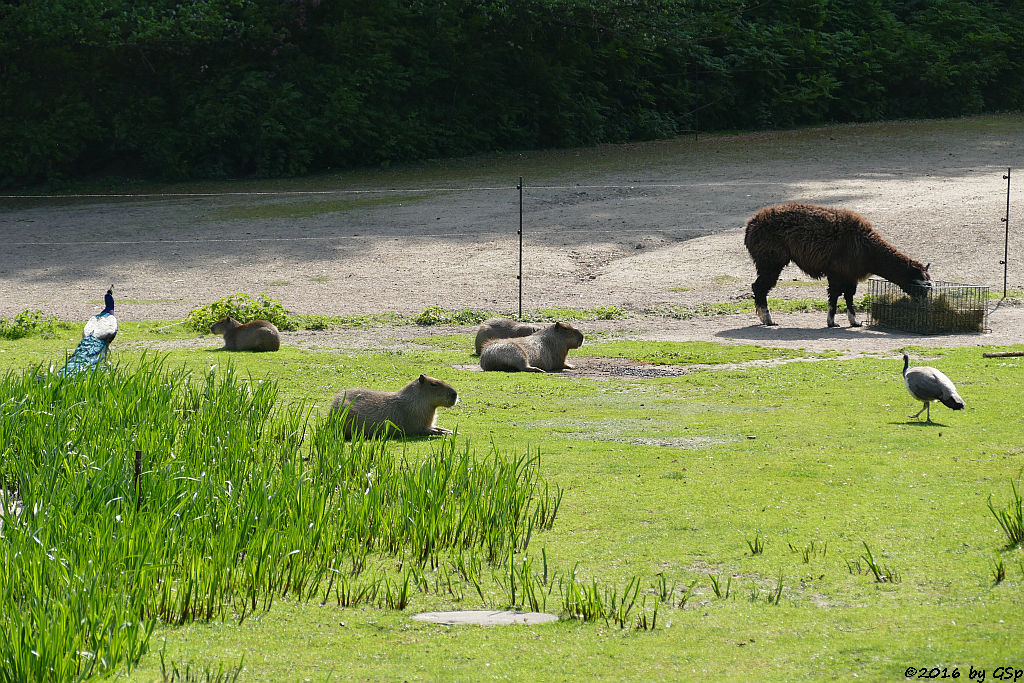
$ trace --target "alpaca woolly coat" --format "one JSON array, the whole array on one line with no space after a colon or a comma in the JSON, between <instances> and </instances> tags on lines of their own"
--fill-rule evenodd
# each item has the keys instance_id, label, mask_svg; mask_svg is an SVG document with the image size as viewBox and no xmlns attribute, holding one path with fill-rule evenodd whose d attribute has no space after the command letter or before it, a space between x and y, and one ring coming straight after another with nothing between
<instances>
[{"instance_id":1,"label":"alpaca woolly coat","mask_svg":"<svg viewBox=\"0 0 1024 683\"><path fill-rule=\"evenodd\" d=\"M827 277L838 282L852 283L866 279L870 274L876 274L893 282L902 288L909 289L925 270L924 266L903 254L885 241L873 228L870 222L858 213L848 210L801 203L768 206L754 215L747 223L744 242L760 273L762 266L780 269L791 261L813 278Z\"/></svg>"}]
</instances>

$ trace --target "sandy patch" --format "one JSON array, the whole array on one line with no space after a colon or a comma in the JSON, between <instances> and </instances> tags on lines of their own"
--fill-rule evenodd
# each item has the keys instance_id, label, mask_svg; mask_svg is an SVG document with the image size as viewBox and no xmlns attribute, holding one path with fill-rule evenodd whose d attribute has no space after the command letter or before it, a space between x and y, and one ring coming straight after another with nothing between
<instances>
[{"instance_id":1,"label":"sandy patch","mask_svg":"<svg viewBox=\"0 0 1024 683\"><path fill-rule=\"evenodd\" d=\"M648 143L450 163L451 178L426 184L406 181L414 172L374 173L369 194L366 174L339 175L288 183L287 193L245 194L246 189L276 190L274 182L239 184L229 193L47 199L0 198L0 315L10 316L28 307L83 322L100 308L103 291L114 282L120 320L180 319L192 308L236 292L269 293L295 312L346 315L391 311L416 314L428 306L514 311L518 302L518 175L524 175L524 308L618 306L635 314L626 320L582 324L582 328L637 338L681 340L694 339L861 352L889 352L905 344L960 345L1019 343L1023 320L1020 308L1002 307L992 313L990 335L917 336L868 329L825 329L824 314L778 315L779 328L764 328L751 316L727 316L681 321L639 313L661 306L726 300L747 295L755 273L741 241L744 220L766 204L799 199L858 210L888 239L910 256L930 263L935 278L1002 288L1006 172L1024 153L1024 116L1007 116L951 121L873 124ZM286 342L311 347L380 347L443 330L376 328L286 335ZM1024 221L1024 183L1012 189L1010 227L1017 235ZM1012 243L1008 282L1013 289L1024 285L1024 256ZM772 296L823 297L823 285L778 287ZM782 278L808 280L791 266Z\"/></svg>"}]
</instances>

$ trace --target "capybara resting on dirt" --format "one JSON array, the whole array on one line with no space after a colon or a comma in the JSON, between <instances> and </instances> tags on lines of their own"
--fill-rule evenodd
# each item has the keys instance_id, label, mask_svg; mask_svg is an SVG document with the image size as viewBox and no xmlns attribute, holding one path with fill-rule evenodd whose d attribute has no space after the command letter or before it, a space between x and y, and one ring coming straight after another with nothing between
<instances>
[{"instance_id":1,"label":"capybara resting on dirt","mask_svg":"<svg viewBox=\"0 0 1024 683\"><path fill-rule=\"evenodd\" d=\"M242 324L230 316L211 324L211 333L216 334L222 334L225 342L225 349L231 351L277 351L280 347L280 333L274 324L266 320L257 320Z\"/></svg>"},{"instance_id":2,"label":"capybara resting on dirt","mask_svg":"<svg viewBox=\"0 0 1024 683\"><path fill-rule=\"evenodd\" d=\"M359 388L349 389L333 398L331 414L345 415L344 435L348 440L354 434L363 433L369 437L378 432L394 429L408 436L452 434L452 430L434 426L437 407L453 407L459 399L455 389L441 380L422 374L399 391L391 392Z\"/></svg>"},{"instance_id":3,"label":"capybara resting on dirt","mask_svg":"<svg viewBox=\"0 0 1024 683\"><path fill-rule=\"evenodd\" d=\"M774 287L783 268L791 261L812 278L827 277L829 305L827 323L829 327L837 326L835 319L838 296L844 294L850 326L858 327L853 300L858 282L874 273L891 281L912 296L919 296L924 288L930 287L929 267L907 257L883 240L864 217L852 211L803 203L789 203L764 207L747 221L744 242L754 262L758 276L752 286L756 311L763 325L774 325L767 303L767 293Z\"/></svg>"},{"instance_id":4,"label":"capybara resting on dirt","mask_svg":"<svg viewBox=\"0 0 1024 683\"><path fill-rule=\"evenodd\" d=\"M547 325L543 324L525 323L505 318L491 318L481 323L478 328L475 340L475 355L480 355L482 348L487 342L495 339L514 338L528 336L544 329Z\"/></svg>"},{"instance_id":5,"label":"capybara resting on dirt","mask_svg":"<svg viewBox=\"0 0 1024 683\"><path fill-rule=\"evenodd\" d=\"M493 340L484 345L479 359L482 370L523 371L534 372L557 371L574 367L565 363L569 349L579 348L584 340L583 334L577 329L566 323L558 322L540 331L525 337Z\"/></svg>"}]
</instances>

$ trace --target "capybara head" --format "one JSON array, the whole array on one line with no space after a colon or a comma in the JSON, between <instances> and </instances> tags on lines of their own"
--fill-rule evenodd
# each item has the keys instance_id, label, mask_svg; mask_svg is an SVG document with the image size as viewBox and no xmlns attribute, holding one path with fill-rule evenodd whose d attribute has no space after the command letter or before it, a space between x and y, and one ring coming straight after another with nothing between
<instances>
[{"instance_id":1,"label":"capybara head","mask_svg":"<svg viewBox=\"0 0 1024 683\"><path fill-rule=\"evenodd\" d=\"M417 381L420 388L431 397L436 405L448 407L456 405L458 398L458 393L454 388L441 380L422 374L421 374Z\"/></svg>"},{"instance_id":2,"label":"capybara head","mask_svg":"<svg viewBox=\"0 0 1024 683\"><path fill-rule=\"evenodd\" d=\"M583 344L584 338L582 332L570 325L562 322L556 322L555 328L561 338L565 339L568 349L574 349L578 348Z\"/></svg>"},{"instance_id":3,"label":"capybara head","mask_svg":"<svg viewBox=\"0 0 1024 683\"><path fill-rule=\"evenodd\" d=\"M222 334L226 331L239 326L239 322L230 316L228 316L215 322L211 326L211 333L216 334Z\"/></svg>"}]
</instances>

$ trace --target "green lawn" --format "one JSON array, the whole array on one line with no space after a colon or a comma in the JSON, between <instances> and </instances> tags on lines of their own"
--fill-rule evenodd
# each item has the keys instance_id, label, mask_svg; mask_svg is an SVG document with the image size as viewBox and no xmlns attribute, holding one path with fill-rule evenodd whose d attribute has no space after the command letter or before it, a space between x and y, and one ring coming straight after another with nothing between
<instances>
[{"instance_id":1,"label":"green lawn","mask_svg":"<svg viewBox=\"0 0 1024 683\"><path fill-rule=\"evenodd\" d=\"M565 492L552 529L534 532L526 553L516 554L513 564L529 560L536 577L547 560L546 608L562 613L568 578L618 598L635 577L642 587L625 629L613 621L572 619L537 627L443 627L411 621L409 615L427 609L505 608L509 566L482 567L481 594L464 580L455 598L436 584L450 560L420 569L429 588L415 589L403 611L366 603L342 609L334 600L280 598L246 618L158 626L129 680L161 680L163 666L205 674L243 664L241 680L573 679L745 680L902 679L908 667L949 669L967 681L969 668L1024 667L1024 550L1010 547L987 503L1005 511L1024 468L1018 397L1024 392L1024 358L983 359L981 347L952 350L911 348L913 358L940 368L956 382L968 410L953 412L936 403L934 425L907 418L921 407L904 390L898 358L849 358L760 347L680 343L596 342L573 355L627 358L654 364L730 364L677 377L589 379L570 375L507 374L473 371L472 335L444 336L433 343L427 333L410 351L305 351L287 347L277 354L228 354L208 335L209 350L164 350L166 367L187 366L199 375L231 365L238 377L277 380L280 405L312 404L314 418L324 414L334 393L352 385L396 390L422 372L443 379L460 390L459 405L439 412L438 425L457 430L455 450L539 455L540 478ZM28 366L60 361L81 332L60 329L49 337L0 342L0 370L19 373ZM112 357L129 366L162 340L195 337L181 326L151 323L122 327ZM438 453L439 442L419 439L389 444L415 463ZM411 560L380 556L381 571L395 573ZM868 565L868 553L893 580L878 582ZM651 620L658 605L654 629L635 628L641 616ZM745 363L772 357L792 361L773 365ZM995 567L1000 557L1006 577L996 584ZM684 608L677 606L692 583Z\"/></svg>"}]
</instances>

